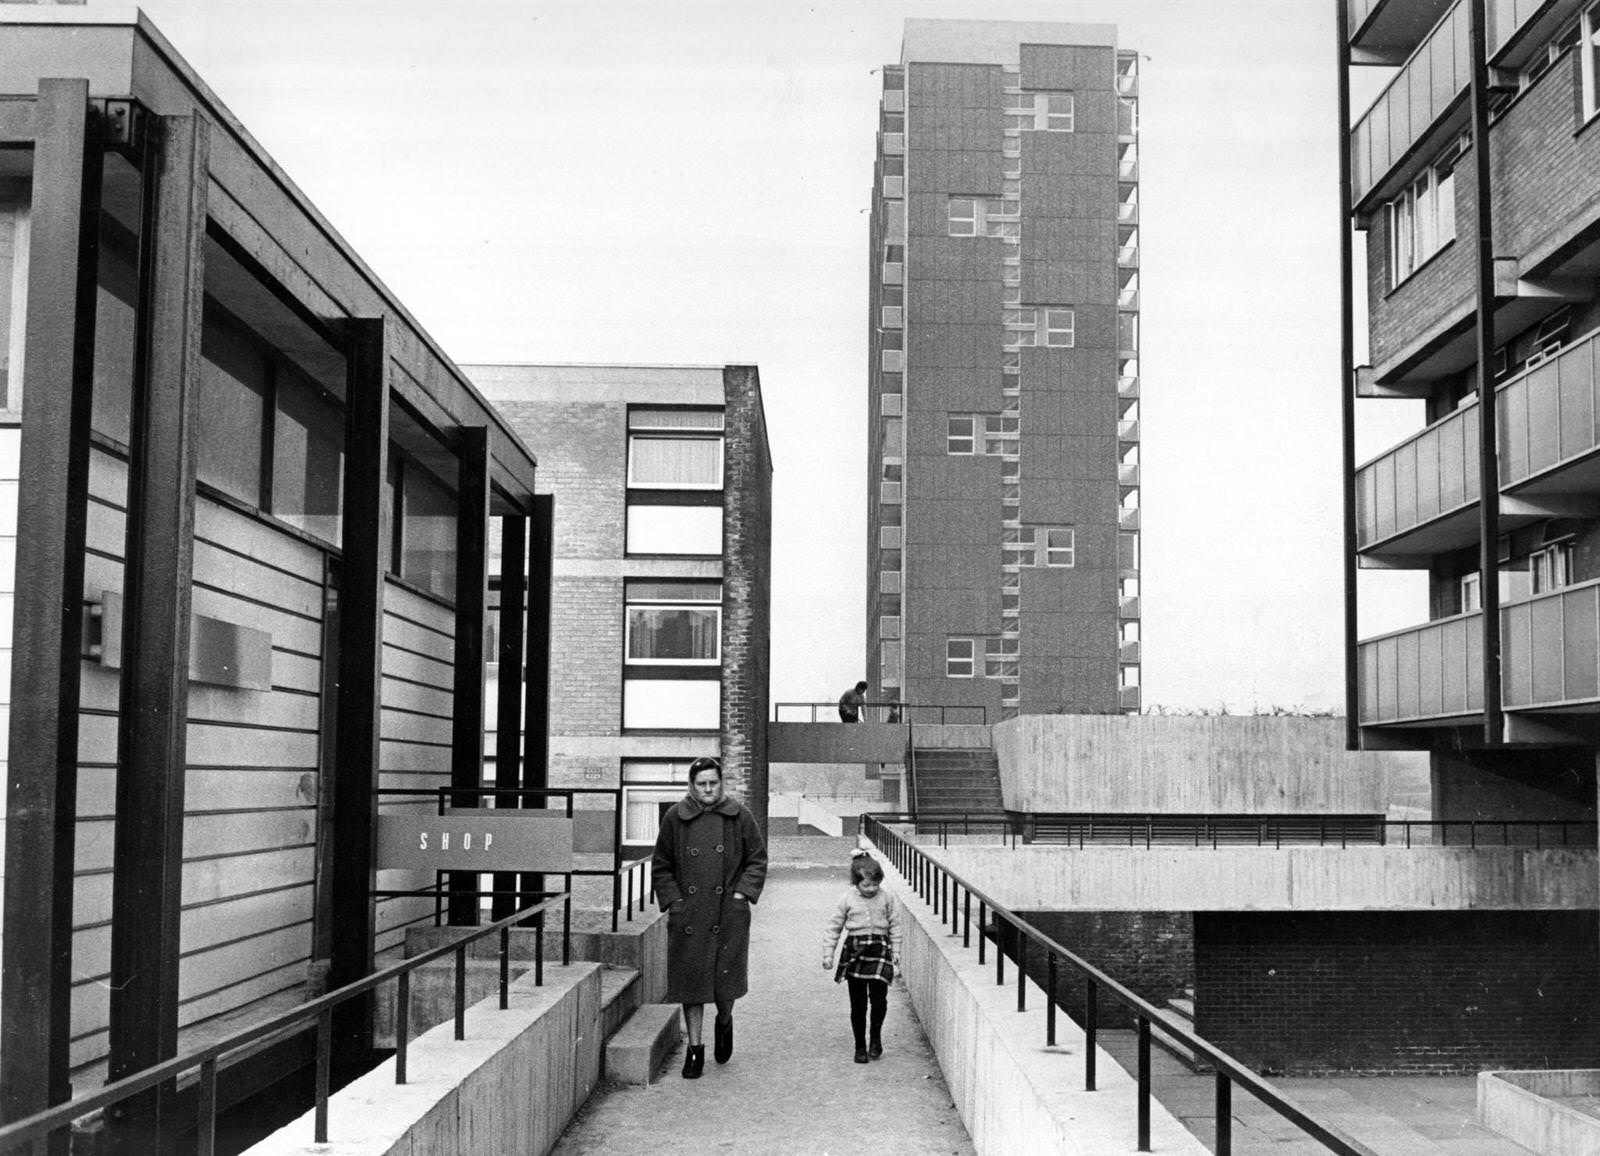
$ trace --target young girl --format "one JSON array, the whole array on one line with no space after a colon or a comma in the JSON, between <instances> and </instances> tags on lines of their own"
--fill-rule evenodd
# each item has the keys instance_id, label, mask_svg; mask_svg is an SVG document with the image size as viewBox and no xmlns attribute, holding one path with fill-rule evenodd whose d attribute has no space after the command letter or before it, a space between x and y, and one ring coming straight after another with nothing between
<instances>
[{"instance_id":1,"label":"young girl","mask_svg":"<svg viewBox=\"0 0 1600 1156\"><path fill-rule=\"evenodd\" d=\"M854 1062L863 1063L880 1058L883 1052L881 1032L886 1012L886 995L901 950L902 932L896 901L881 891L883 870L865 849L854 851L850 867L851 888L841 899L824 930L824 969L834 967L834 951L842 933L847 937L838 955L835 982L847 981L855 1046ZM867 1033L870 1002L870 1044Z\"/></svg>"}]
</instances>

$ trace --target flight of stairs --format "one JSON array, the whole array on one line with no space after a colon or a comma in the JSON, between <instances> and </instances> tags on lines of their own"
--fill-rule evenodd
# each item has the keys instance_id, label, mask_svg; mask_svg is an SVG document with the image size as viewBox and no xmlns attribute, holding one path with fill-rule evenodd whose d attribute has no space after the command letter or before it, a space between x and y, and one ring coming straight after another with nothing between
<instances>
[{"instance_id":1,"label":"flight of stairs","mask_svg":"<svg viewBox=\"0 0 1600 1156\"><path fill-rule=\"evenodd\" d=\"M1004 809L996 754L990 748L917 748L914 752L916 806L919 813L951 813L996 814Z\"/></svg>"}]
</instances>

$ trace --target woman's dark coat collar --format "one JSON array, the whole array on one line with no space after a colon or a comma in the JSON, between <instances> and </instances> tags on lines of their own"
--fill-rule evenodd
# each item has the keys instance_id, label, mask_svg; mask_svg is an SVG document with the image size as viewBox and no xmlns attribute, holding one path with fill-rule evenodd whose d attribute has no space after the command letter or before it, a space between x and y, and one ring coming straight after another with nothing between
<instances>
[{"instance_id":1,"label":"woman's dark coat collar","mask_svg":"<svg viewBox=\"0 0 1600 1156\"><path fill-rule=\"evenodd\" d=\"M740 805L725 793L717 803L707 807L702 805L691 791L676 806L678 817L685 822L692 821L706 811L711 811L735 818L739 813Z\"/></svg>"}]
</instances>

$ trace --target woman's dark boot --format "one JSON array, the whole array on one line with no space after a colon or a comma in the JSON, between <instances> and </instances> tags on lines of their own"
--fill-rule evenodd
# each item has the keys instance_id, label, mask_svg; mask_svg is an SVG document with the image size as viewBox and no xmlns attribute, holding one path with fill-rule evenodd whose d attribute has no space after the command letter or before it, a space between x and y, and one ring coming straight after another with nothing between
<instances>
[{"instance_id":1,"label":"woman's dark boot","mask_svg":"<svg viewBox=\"0 0 1600 1156\"><path fill-rule=\"evenodd\" d=\"M714 1022L714 1059L717 1064L726 1064L733 1053L733 1022L731 1017L725 1022L719 1019Z\"/></svg>"},{"instance_id":2,"label":"woman's dark boot","mask_svg":"<svg viewBox=\"0 0 1600 1156\"><path fill-rule=\"evenodd\" d=\"M874 1029L871 1035L870 1044L868 1050L868 1055L871 1060L876 1060L882 1057L883 1051L881 1036L881 1031Z\"/></svg>"},{"instance_id":3,"label":"woman's dark boot","mask_svg":"<svg viewBox=\"0 0 1600 1156\"><path fill-rule=\"evenodd\" d=\"M681 1075L686 1079L697 1079L701 1077L703 1070L705 1054L705 1049L703 1045L692 1045L686 1048L686 1055Z\"/></svg>"}]
</instances>

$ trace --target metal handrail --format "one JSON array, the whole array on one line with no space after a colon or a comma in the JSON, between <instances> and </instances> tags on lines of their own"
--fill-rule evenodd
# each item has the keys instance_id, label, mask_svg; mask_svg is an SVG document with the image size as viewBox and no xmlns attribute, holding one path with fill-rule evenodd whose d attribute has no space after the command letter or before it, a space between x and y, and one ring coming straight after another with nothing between
<instances>
[{"instance_id":1,"label":"metal handrail","mask_svg":"<svg viewBox=\"0 0 1600 1156\"><path fill-rule=\"evenodd\" d=\"M396 1084L405 1084L409 1026L409 984L411 972L449 953L455 953L455 1040L465 1039L466 951L472 943L498 931L500 938L499 1009L509 1007L509 928L562 902L570 909L571 893L562 891L494 923L469 930L458 940L432 948L191 1052L161 1062L92 1092L0 1127L0 1153L15 1151L24 1143L39 1141L83 1116L116 1105L198 1067L200 1112L197 1121L197 1151L200 1156L213 1156L217 1107L216 1086L220 1057L240 1049L274 1043L314 1026L317 1036L315 1143L327 1143L327 1119L331 1077L331 1044L333 1009L392 980L398 980L396 1038ZM536 987L543 984L543 920L536 927L534 967Z\"/></svg>"},{"instance_id":2,"label":"metal handrail","mask_svg":"<svg viewBox=\"0 0 1600 1156\"><path fill-rule=\"evenodd\" d=\"M981 704L957 704L911 703L896 701L863 702L861 708L862 720L891 724L909 724L916 720L919 712L932 713L940 725L987 725L987 707ZM773 722L805 721L813 723L838 721L835 713L839 703L831 702L781 702L773 704ZM785 711L806 713L804 719L787 719L783 717ZM882 717L869 718L869 712L881 712Z\"/></svg>"},{"instance_id":3,"label":"metal handrail","mask_svg":"<svg viewBox=\"0 0 1600 1156\"><path fill-rule=\"evenodd\" d=\"M1136 1102L1138 1151L1150 1152L1150 1037L1153 1022L1161 1021L1161 1032L1211 1062L1216 1071L1216 1156L1231 1156L1231 1094L1235 1083L1339 1156L1378 1156L1377 1152L1329 1124L1319 1121L1244 1064L1201 1037L1167 1022L1155 1006L1032 926L988 895L941 865L872 815L861 815L861 832L892 860L903 877L963 941L963 947L970 946L972 900L979 904L978 931L979 964L984 964L986 941L984 933L985 914L992 914L995 928L996 984L1003 987L1005 956L998 933L1003 922L1017 933L1017 1011L1026 1011L1026 951L1030 942L1045 950L1047 961L1046 1046L1056 1046L1056 972L1062 962L1082 976L1085 986L1085 1091L1097 1091L1095 1060L1099 995L1102 990L1134 1014L1137 1024Z\"/></svg>"}]
</instances>

